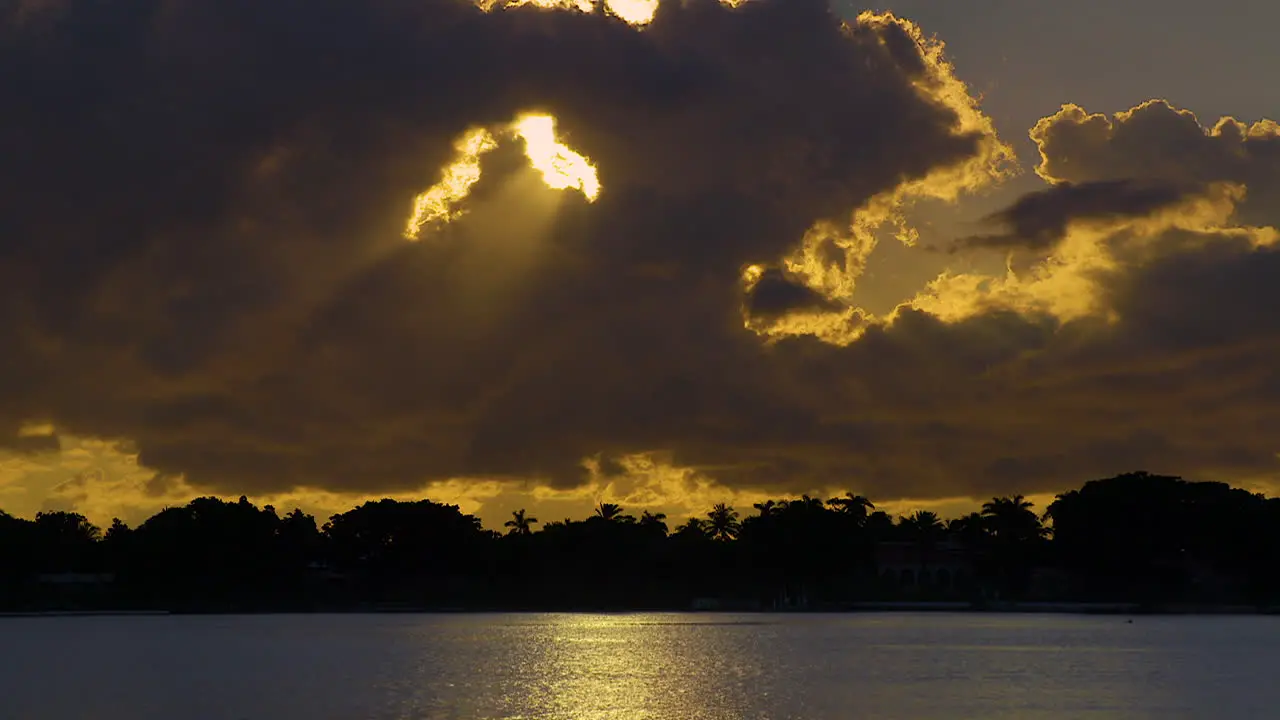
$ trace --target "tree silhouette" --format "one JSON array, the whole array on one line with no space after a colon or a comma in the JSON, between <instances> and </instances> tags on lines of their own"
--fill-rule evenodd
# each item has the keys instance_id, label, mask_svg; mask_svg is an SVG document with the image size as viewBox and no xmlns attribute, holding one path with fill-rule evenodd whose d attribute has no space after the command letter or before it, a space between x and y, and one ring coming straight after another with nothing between
<instances>
[{"instance_id":1,"label":"tree silhouette","mask_svg":"<svg viewBox=\"0 0 1280 720\"><path fill-rule=\"evenodd\" d=\"M112 519L111 525L108 528L103 537L104 540L108 541L128 535L131 531L127 524L126 524L117 517Z\"/></svg>"},{"instance_id":2,"label":"tree silhouette","mask_svg":"<svg viewBox=\"0 0 1280 720\"><path fill-rule=\"evenodd\" d=\"M510 528L509 534L513 534L525 536L532 534L532 525L539 523L538 518L527 517L525 509L521 508L512 512L513 518L504 523L504 527Z\"/></svg>"},{"instance_id":3,"label":"tree silhouette","mask_svg":"<svg viewBox=\"0 0 1280 720\"><path fill-rule=\"evenodd\" d=\"M1018 598L1029 593L1030 577L1041 553L1041 542L1048 532L1033 509L1034 505L1021 494L1005 497L996 497L983 504L980 516L984 524L993 572L1000 590L1007 597Z\"/></svg>"},{"instance_id":4,"label":"tree silhouette","mask_svg":"<svg viewBox=\"0 0 1280 720\"><path fill-rule=\"evenodd\" d=\"M719 502L707 515L707 530L713 539L724 541L735 539L739 533L741 526L738 520L738 513L731 507Z\"/></svg>"},{"instance_id":5,"label":"tree silhouette","mask_svg":"<svg viewBox=\"0 0 1280 720\"><path fill-rule=\"evenodd\" d=\"M918 511L896 521L854 493L824 501L808 496L764 501L745 519L724 503L668 532L664 514L646 511L636 520L616 504L602 503L586 519L550 522L535 531L536 520L520 509L504 525L510 540L482 527L479 519L445 503L380 500L332 516L323 527L299 509L280 516L273 507L207 497L160 511L133 529L116 519L105 533L74 512L43 512L28 520L0 512L0 610L105 608L214 612L463 608L562 610L687 608L694 598L719 598L727 607L840 608L855 600L915 597L917 591L875 581L878 559L893 567L902 562L903 542L915 544L922 570L948 567L953 559L974 570L969 588L985 597L1138 602L1155 609L1178 602L1275 606L1280 596L1280 501L1217 483L1131 472L1059 494L1041 519L1025 496L993 497L979 510L943 523L934 512ZM933 562L945 550L949 565Z\"/></svg>"},{"instance_id":6,"label":"tree silhouette","mask_svg":"<svg viewBox=\"0 0 1280 720\"><path fill-rule=\"evenodd\" d=\"M1040 518L1032 509L1034 505L1021 494L1008 497L996 497L982 505L981 515L985 520L989 531L995 540L1009 540L1017 542L1025 542L1041 538L1047 533Z\"/></svg>"},{"instance_id":7,"label":"tree silhouette","mask_svg":"<svg viewBox=\"0 0 1280 720\"><path fill-rule=\"evenodd\" d=\"M934 540L941 536L944 526L938 515L931 511L919 510L901 519L900 523L914 538Z\"/></svg>"},{"instance_id":8,"label":"tree silhouette","mask_svg":"<svg viewBox=\"0 0 1280 720\"><path fill-rule=\"evenodd\" d=\"M652 513L647 510L643 512L639 523L641 527L664 536L668 535L668 526L666 522L667 517L665 513Z\"/></svg>"},{"instance_id":9,"label":"tree silhouette","mask_svg":"<svg viewBox=\"0 0 1280 720\"><path fill-rule=\"evenodd\" d=\"M595 510L594 516L607 522L614 522L618 523L635 522L635 517L624 514L622 506L612 503L600 502Z\"/></svg>"},{"instance_id":10,"label":"tree silhouette","mask_svg":"<svg viewBox=\"0 0 1280 720\"><path fill-rule=\"evenodd\" d=\"M74 543L88 543L98 540L101 535L99 528L90 523L86 517L77 513L57 511L59 512L38 512L35 517L35 524L37 531L59 539Z\"/></svg>"},{"instance_id":11,"label":"tree silhouette","mask_svg":"<svg viewBox=\"0 0 1280 720\"><path fill-rule=\"evenodd\" d=\"M975 512L949 520L946 525L946 531L970 549L977 549L985 546L988 535L988 521L980 512Z\"/></svg>"},{"instance_id":12,"label":"tree silhouette","mask_svg":"<svg viewBox=\"0 0 1280 720\"><path fill-rule=\"evenodd\" d=\"M851 492L847 492L844 496L827 499L827 505L838 511L851 517L860 525L866 522L869 511L875 511L875 505L867 498L861 495L857 495Z\"/></svg>"},{"instance_id":13,"label":"tree silhouette","mask_svg":"<svg viewBox=\"0 0 1280 720\"><path fill-rule=\"evenodd\" d=\"M676 528L675 535L683 537L693 537L710 538L711 533L710 525L708 521L695 517L691 517L684 523Z\"/></svg>"},{"instance_id":14,"label":"tree silhouette","mask_svg":"<svg viewBox=\"0 0 1280 720\"><path fill-rule=\"evenodd\" d=\"M872 539L878 541L885 541L894 538L897 533L897 528L892 517L886 512L878 510L869 514L865 522L864 526L867 532Z\"/></svg>"},{"instance_id":15,"label":"tree silhouette","mask_svg":"<svg viewBox=\"0 0 1280 720\"><path fill-rule=\"evenodd\" d=\"M100 530L77 512L38 512L30 529L30 541L35 551L34 557L41 572L49 573L72 572L88 572L96 569L98 554L97 542L101 537Z\"/></svg>"},{"instance_id":16,"label":"tree silhouette","mask_svg":"<svg viewBox=\"0 0 1280 720\"><path fill-rule=\"evenodd\" d=\"M821 510L826 508L823 501L805 494L798 500L792 500L787 504L793 508L799 506L803 506L808 509L815 510Z\"/></svg>"},{"instance_id":17,"label":"tree silhouette","mask_svg":"<svg viewBox=\"0 0 1280 720\"><path fill-rule=\"evenodd\" d=\"M945 527L938 515L932 511L918 510L910 515L900 519L899 525L909 539L916 544L921 571L932 562L936 545L942 538L945 532Z\"/></svg>"},{"instance_id":18,"label":"tree silhouette","mask_svg":"<svg viewBox=\"0 0 1280 720\"><path fill-rule=\"evenodd\" d=\"M323 529L335 548L334 560L339 569L356 577L364 592L385 600L419 599L437 596L446 590L445 580L470 572L472 567L482 562L485 547L492 535L484 531L478 518L461 512L456 505L437 504L430 501L404 502L385 499L377 502L368 502L348 512L333 516Z\"/></svg>"},{"instance_id":19,"label":"tree silhouette","mask_svg":"<svg viewBox=\"0 0 1280 720\"><path fill-rule=\"evenodd\" d=\"M774 500L767 500L760 503L756 503L752 506L759 512L760 517L766 517L772 514L780 505Z\"/></svg>"},{"instance_id":20,"label":"tree silhouette","mask_svg":"<svg viewBox=\"0 0 1280 720\"><path fill-rule=\"evenodd\" d=\"M1219 483L1190 483L1180 478L1139 472L1086 483L1082 488L1058 495L1045 512L1053 527L1052 549L1059 562L1076 577L1084 594L1094 597L1129 595L1151 602L1164 597L1215 600L1222 596L1267 594L1266 574L1250 569L1280 556L1280 550L1273 544L1276 533L1273 524L1278 518L1265 498Z\"/></svg>"}]
</instances>

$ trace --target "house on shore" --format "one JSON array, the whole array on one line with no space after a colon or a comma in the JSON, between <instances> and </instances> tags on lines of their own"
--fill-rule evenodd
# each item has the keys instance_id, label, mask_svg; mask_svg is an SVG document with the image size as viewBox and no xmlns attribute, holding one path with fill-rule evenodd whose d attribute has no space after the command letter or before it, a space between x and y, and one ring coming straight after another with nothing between
<instances>
[{"instance_id":1,"label":"house on shore","mask_svg":"<svg viewBox=\"0 0 1280 720\"><path fill-rule=\"evenodd\" d=\"M976 580L978 560L978 554L952 538L947 538L937 542L926 544L909 541L884 541L876 544L874 557L881 587L891 594L908 596L923 595L947 596L972 594L977 588Z\"/></svg>"}]
</instances>

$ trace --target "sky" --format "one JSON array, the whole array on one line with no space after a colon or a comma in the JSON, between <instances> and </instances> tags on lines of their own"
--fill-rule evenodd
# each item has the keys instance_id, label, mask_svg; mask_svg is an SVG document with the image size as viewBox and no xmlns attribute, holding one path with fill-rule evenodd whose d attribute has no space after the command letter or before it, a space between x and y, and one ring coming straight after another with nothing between
<instances>
[{"instance_id":1,"label":"sky","mask_svg":"<svg viewBox=\"0 0 1280 720\"><path fill-rule=\"evenodd\" d=\"M0 63L29 70L0 77L7 122L0 148L0 508L21 516L54 509L137 522L158 509L209 493L328 514L382 496L452 501L496 528L517 507L545 520L584 516L600 500L681 517L726 500L744 508L767 497L859 491L893 513L922 507L956 514L993 495L1023 493L1041 502L1089 479L1142 469L1272 491L1280 482L1280 377L1274 371L1280 267L1280 50L1263 34L1280 22L1280 9L1256 2L984 0L975 4L906 0L870 7L814 0L626 0L545 0L509 8L500 0L229 0L0 0Z\"/></svg>"}]
</instances>

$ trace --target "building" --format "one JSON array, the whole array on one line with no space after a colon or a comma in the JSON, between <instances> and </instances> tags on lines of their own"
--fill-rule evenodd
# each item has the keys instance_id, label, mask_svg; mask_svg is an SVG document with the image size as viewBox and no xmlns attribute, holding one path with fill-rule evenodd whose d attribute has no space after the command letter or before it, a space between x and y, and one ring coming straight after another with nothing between
<instances>
[{"instance_id":1,"label":"building","mask_svg":"<svg viewBox=\"0 0 1280 720\"><path fill-rule=\"evenodd\" d=\"M877 543L875 549L875 562L881 586L888 590L904 594L928 593L942 595L966 593L975 587L976 554L955 540L948 538L935 543L922 543L910 541L886 541Z\"/></svg>"}]
</instances>

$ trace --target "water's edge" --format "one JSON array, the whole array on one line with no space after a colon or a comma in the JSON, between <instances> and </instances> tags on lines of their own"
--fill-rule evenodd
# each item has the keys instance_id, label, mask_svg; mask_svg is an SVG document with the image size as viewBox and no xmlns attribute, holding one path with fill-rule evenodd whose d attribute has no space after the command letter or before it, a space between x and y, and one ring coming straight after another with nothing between
<instances>
[{"instance_id":1,"label":"water's edge","mask_svg":"<svg viewBox=\"0 0 1280 720\"><path fill-rule=\"evenodd\" d=\"M1189 615L1206 616L1229 615L1280 615L1280 606L1204 605L1177 604L1146 606L1135 603L1070 603L1056 602L1000 603L931 602L889 601L852 603L838 608L771 610L754 611L750 614L792 615L803 614L817 615L904 612L1001 614L1130 615ZM400 606L388 607L369 607L274 611L104 610L0 611L0 618L65 617L115 617L193 615L237 615L394 614L506 614L523 610L419 606ZM540 608L526 612L569 614L631 614L672 611L642 609L626 610L586 608L570 608L550 610ZM724 609L681 610L699 615L741 614L740 611Z\"/></svg>"}]
</instances>

